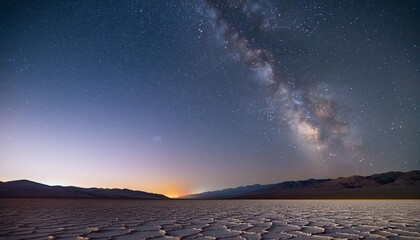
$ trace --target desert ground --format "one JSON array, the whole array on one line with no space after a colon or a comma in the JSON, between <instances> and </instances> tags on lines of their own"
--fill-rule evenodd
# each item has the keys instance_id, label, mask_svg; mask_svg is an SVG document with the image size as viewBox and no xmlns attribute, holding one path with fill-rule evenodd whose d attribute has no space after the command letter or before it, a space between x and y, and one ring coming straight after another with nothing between
<instances>
[{"instance_id":1,"label":"desert ground","mask_svg":"<svg viewBox=\"0 0 420 240\"><path fill-rule=\"evenodd\" d=\"M291 239L420 239L420 200L153 200L149 201L129 200L108 200L0 199L0 239Z\"/></svg>"}]
</instances>

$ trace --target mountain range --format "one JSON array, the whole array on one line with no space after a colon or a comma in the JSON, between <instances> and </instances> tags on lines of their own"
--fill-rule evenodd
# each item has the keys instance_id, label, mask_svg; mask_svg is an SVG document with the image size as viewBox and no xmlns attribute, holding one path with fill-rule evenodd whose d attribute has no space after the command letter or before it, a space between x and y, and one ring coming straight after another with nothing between
<instances>
[{"instance_id":1,"label":"mountain range","mask_svg":"<svg viewBox=\"0 0 420 240\"><path fill-rule=\"evenodd\" d=\"M164 195L126 189L116 189L94 188L83 188L70 186L66 187L62 186L51 186L26 180L16 180L18 181L0 182L0 198L93 198L116 199L169 199Z\"/></svg>"},{"instance_id":2,"label":"mountain range","mask_svg":"<svg viewBox=\"0 0 420 240\"><path fill-rule=\"evenodd\" d=\"M187 199L331 199L367 199L371 198L390 199L411 199L420 198L420 170L403 173L401 172L390 172L368 176L361 176L341 177L334 179L311 179L300 181L290 181L273 184L263 185L258 184L239 187L184 196L180 198Z\"/></svg>"},{"instance_id":3,"label":"mountain range","mask_svg":"<svg viewBox=\"0 0 420 240\"><path fill-rule=\"evenodd\" d=\"M311 179L299 181L288 181L279 183L263 185L258 184L196 194L179 197L182 199L367 199L371 198L382 199L420 199L420 170L405 172L391 172L376 174L369 176L359 176L341 177L334 179ZM85 188L70 186L66 187L62 186L51 186L26 180L16 180L18 181L0 182L0 198L93 198L116 199L152 199L156 200L169 198L161 194L151 193L126 189Z\"/></svg>"}]
</instances>

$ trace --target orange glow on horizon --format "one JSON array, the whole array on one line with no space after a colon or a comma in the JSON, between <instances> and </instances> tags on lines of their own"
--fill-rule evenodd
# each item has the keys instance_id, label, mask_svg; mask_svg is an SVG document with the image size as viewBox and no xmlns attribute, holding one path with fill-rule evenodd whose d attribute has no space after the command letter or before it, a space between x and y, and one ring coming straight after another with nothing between
<instances>
[{"instance_id":1,"label":"orange glow on horizon","mask_svg":"<svg viewBox=\"0 0 420 240\"><path fill-rule=\"evenodd\" d=\"M108 182L108 184L104 183L100 187L106 186L106 188L125 188L138 191L142 191L150 193L161 194L162 194L170 198L175 198L186 195L190 194L190 192L186 187L181 184L171 183L174 184L169 186L168 183L154 183L142 184L140 185L136 183L130 182L122 183L124 182L118 183L112 183Z\"/></svg>"},{"instance_id":2,"label":"orange glow on horizon","mask_svg":"<svg viewBox=\"0 0 420 240\"><path fill-rule=\"evenodd\" d=\"M122 188L129 188L127 189L142 191L151 193L162 194L170 198L176 198L190 194L190 190L183 184L182 183L172 182L170 186L167 182L157 182L142 184L141 185L134 183L130 182L132 183L122 183L118 185L123 186L125 186Z\"/></svg>"},{"instance_id":3,"label":"orange glow on horizon","mask_svg":"<svg viewBox=\"0 0 420 240\"><path fill-rule=\"evenodd\" d=\"M167 187L163 187L164 188L155 187L160 190L159 193L164 195L170 198L177 198L180 196L188 195L190 193L185 190L186 189L182 190L182 187L169 186ZM163 186L159 186L161 187Z\"/></svg>"}]
</instances>

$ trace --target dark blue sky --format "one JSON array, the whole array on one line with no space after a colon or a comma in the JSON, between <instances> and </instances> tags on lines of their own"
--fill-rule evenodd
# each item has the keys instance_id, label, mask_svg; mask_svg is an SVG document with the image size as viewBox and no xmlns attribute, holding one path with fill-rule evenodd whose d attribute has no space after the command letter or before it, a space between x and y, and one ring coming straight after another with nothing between
<instances>
[{"instance_id":1,"label":"dark blue sky","mask_svg":"<svg viewBox=\"0 0 420 240\"><path fill-rule=\"evenodd\" d=\"M0 180L8 180L25 178L47 183L84 186L127 187L176 195L248 184L277 182L292 179L319 178L400 170L419 169L419 105L420 29L419 4L415 1L304 1L114 1L2 1L0 10Z\"/></svg>"}]
</instances>

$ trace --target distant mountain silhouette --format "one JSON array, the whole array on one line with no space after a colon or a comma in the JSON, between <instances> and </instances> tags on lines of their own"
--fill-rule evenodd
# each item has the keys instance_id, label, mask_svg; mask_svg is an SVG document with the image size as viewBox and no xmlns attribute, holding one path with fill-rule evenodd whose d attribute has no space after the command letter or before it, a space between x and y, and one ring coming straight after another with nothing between
<instances>
[{"instance_id":1,"label":"distant mountain silhouette","mask_svg":"<svg viewBox=\"0 0 420 240\"><path fill-rule=\"evenodd\" d=\"M420 198L420 170L405 173L399 172L390 172L368 176L366 177L360 176L342 177L334 179L312 179L301 181L289 181L275 184L261 185L258 184L222 190L189 195L180 198L187 199L326 199L330 198L345 199L371 198L392 199L398 199L403 198L407 199L416 198Z\"/></svg>"},{"instance_id":2,"label":"distant mountain silhouette","mask_svg":"<svg viewBox=\"0 0 420 240\"><path fill-rule=\"evenodd\" d=\"M92 188L84 188L69 186L70 187L56 186L50 186L26 180L16 180L18 181L0 182L0 197L3 198L96 198L119 199L168 199L168 197L160 194L156 194L139 191L135 191L127 189L114 189Z\"/></svg>"}]
</instances>

